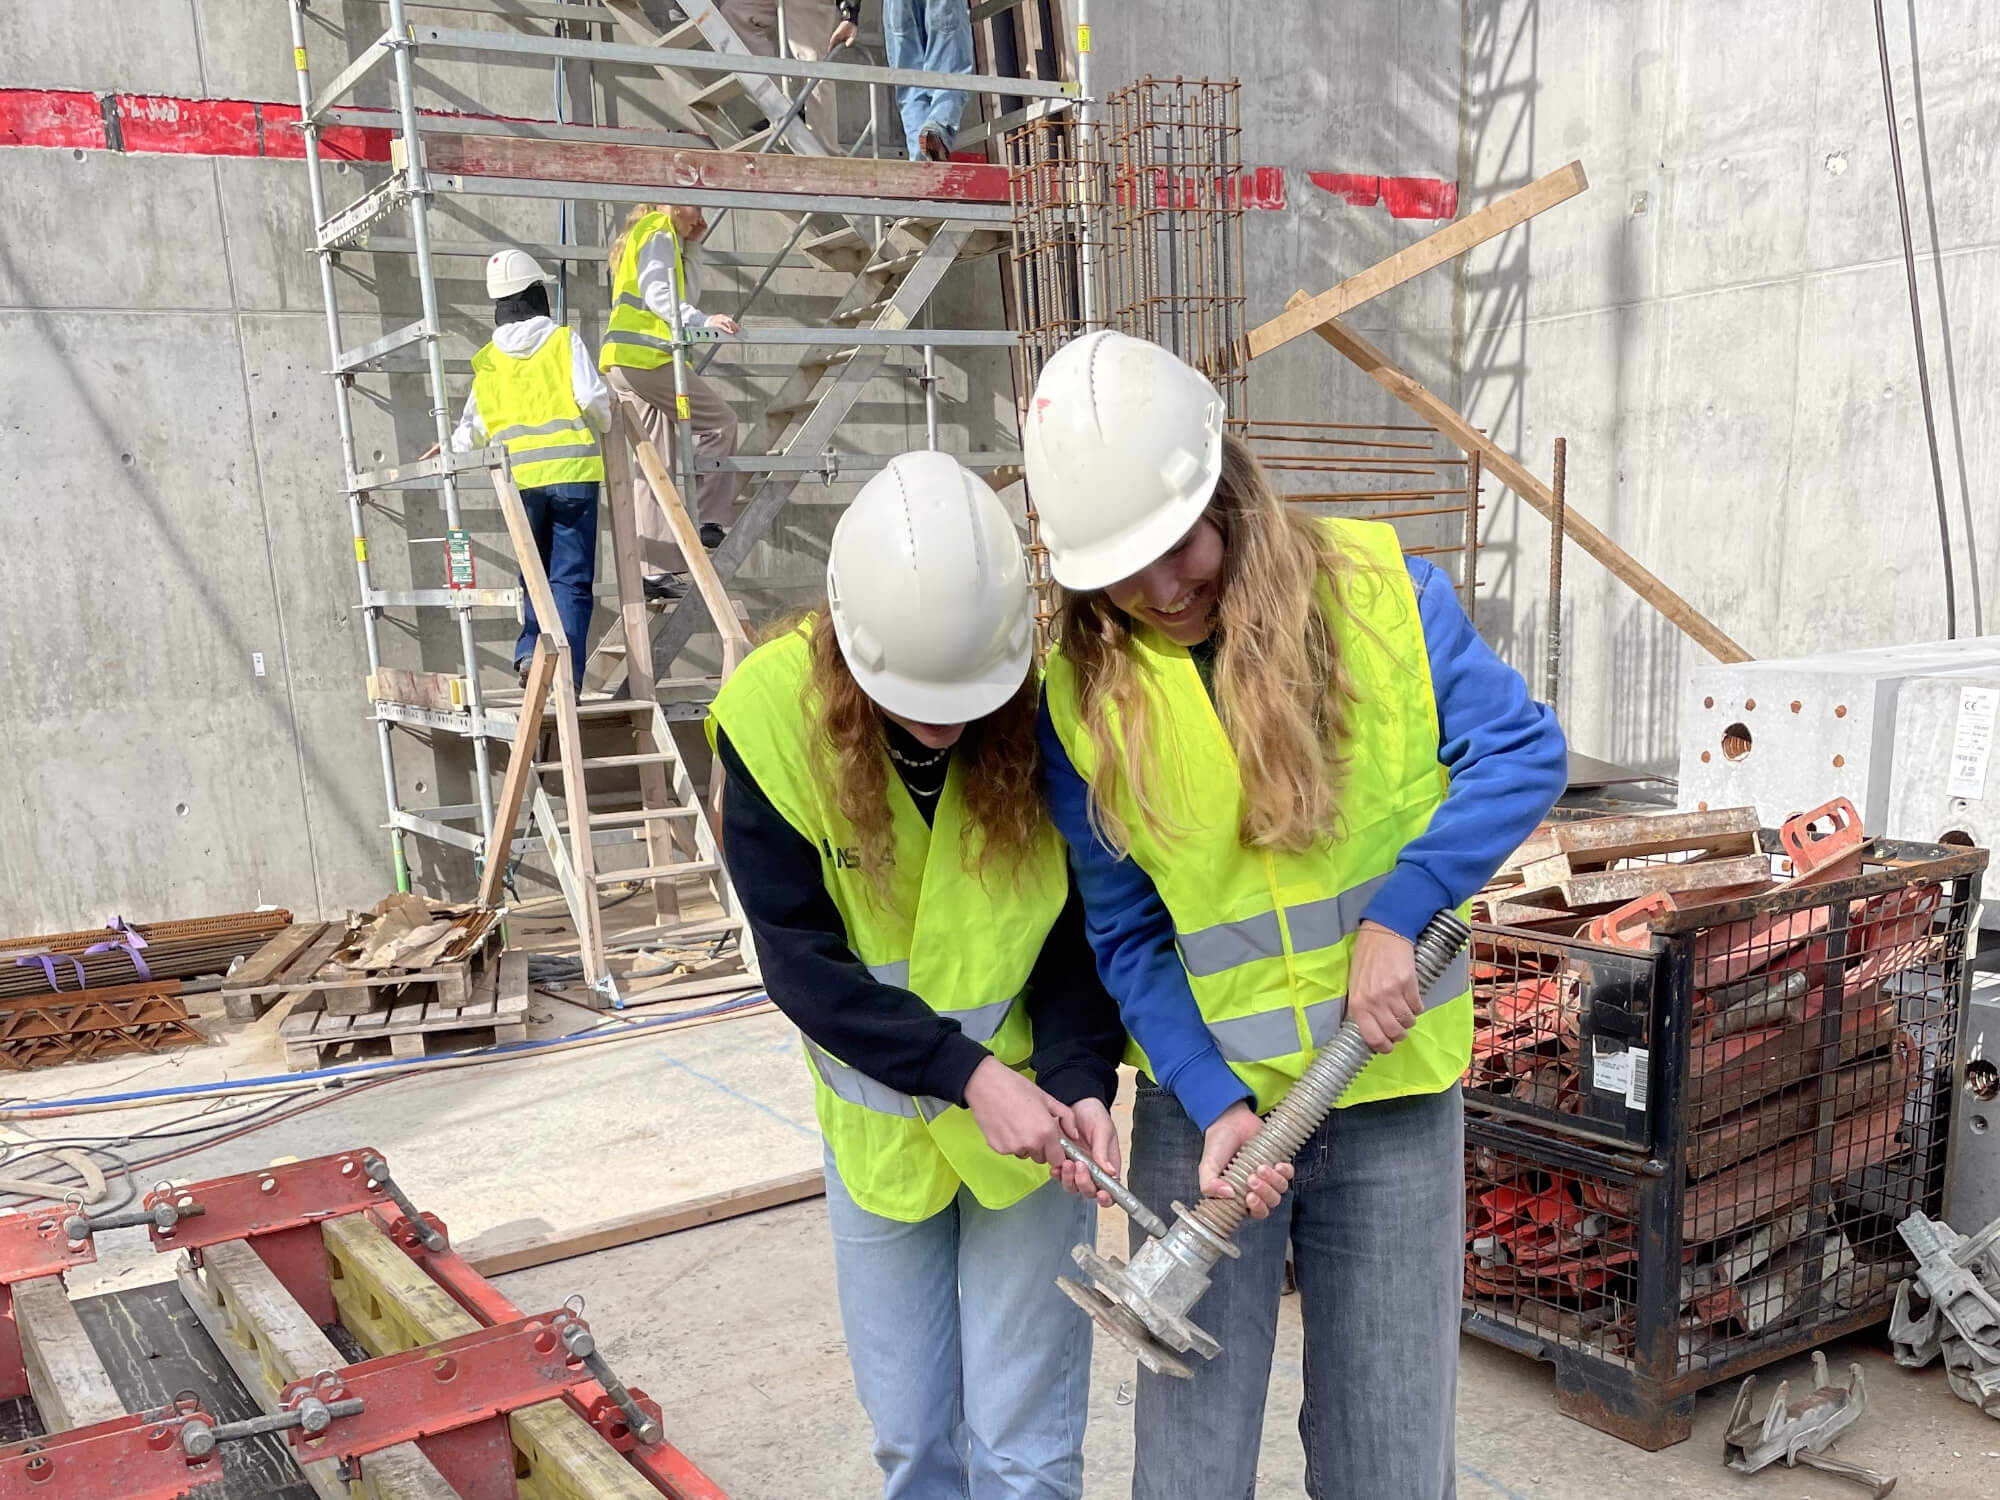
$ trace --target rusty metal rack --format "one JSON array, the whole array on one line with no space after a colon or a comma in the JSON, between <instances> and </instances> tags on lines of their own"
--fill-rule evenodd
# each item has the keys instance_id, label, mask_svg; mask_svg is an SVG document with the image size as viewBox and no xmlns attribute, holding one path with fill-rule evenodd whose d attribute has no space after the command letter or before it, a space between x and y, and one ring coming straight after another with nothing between
<instances>
[{"instance_id":1,"label":"rusty metal rack","mask_svg":"<svg viewBox=\"0 0 2000 1500\"><path fill-rule=\"evenodd\" d=\"M1553 1363L1563 1412L1650 1450L1688 1437L1695 1392L1886 1317L1907 1257L1895 1225L1914 1208L1937 1213L1944 1183L1954 1052L1968 982L1968 932L1988 854L1983 850L1862 838L1856 821L1851 842L1823 856L1791 826L1748 834L1766 879L1552 916L1533 925L1477 924L1473 974L1479 1038L1466 1086L1468 1211L1464 1327L1477 1336ZM1659 867L1685 861L1686 849L1649 857Z\"/></svg>"},{"instance_id":2,"label":"rusty metal rack","mask_svg":"<svg viewBox=\"0 0 2000 1500\"><path fill-rule=\"evenodd\" d=\"M0 1214L0 1399L31 1398L42 1433L0 1448L0 1500L45 1496L164 1500L185 1495L315 1494L323 1500L724 1500L723 1492L662 1435L659 1405L621 1382L598 1350L577 1304L528 1316L453 1253L443 1223L415 1209L376 1151L360 1149L149 1193L136 1209L94 1220L80 1210ZM233 1371L241 1387L218 1380L211 1389L160 1393L130 1412L117 1387L133 1385L129 1360L117 1382L65 1288L64 1273L95 1260L98 1234L143 1228L160 1252L179 1252L178 1289L214 1346L200 1367Z\"/></svg>"},{"instance_id":3,"label":"rusty metal rack","mask_svg":"<svg viewBox=\"0 0 2000 1500\"><path fill-rule=\"evenodd\" d=\"M1472 616L1477 592L1482 470L1479 452L1466 453L1428 424L1387 425L1257 418L1234 423L1288 502L1310 507L1315 513L1386 521L1396 526L1405 554L1431 558L1454 575L1463 608Z\"/></svg>"}]
</instances>

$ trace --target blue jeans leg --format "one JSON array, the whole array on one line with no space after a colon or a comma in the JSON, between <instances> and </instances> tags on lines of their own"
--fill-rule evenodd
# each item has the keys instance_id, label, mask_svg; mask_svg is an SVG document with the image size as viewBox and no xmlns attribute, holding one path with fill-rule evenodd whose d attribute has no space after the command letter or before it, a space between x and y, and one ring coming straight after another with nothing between
<instances>
[{"instance_id":1,"label":"blue jeans leg","mask_svg":"<svg viewBox=\"0 0 2000 1500\"><path fill-rule=\"evenodd\" d=\"M885 1500L1077 1500L1081 1493L1081 1447L1088 1395L1090 1325L1052 1284L1074 1242L1094 1230L1094 1207L1051 1186L1004 1211L986 1210L964 1189L946 1209L919 1224L902 1223L870 1214L850 1199L828 1154L827 1201L842 1319L858 1396L872 1423Z\"/></svg>"},{"instance_id":2,"label":"blue jeans leg","mask_svg":"<svg viewBox=\"0 0 2000 1500\"><path fill-rule=\"evenodd\" d=\"M924 8L926 0L883 0L883 20L887 65L895 69L922 70L928 68ZM929 89L897 87L896 100L910 159L922 159L918 141L919 132L931 116L933 95Z\"/></svg>"},{"instance_id":3,"label":"blue jeans leg","mask_svg":"<svg viewBox=\"0 0 2000 1500\"><path fill-rule=\"evenodd\" d=\"M1288 1194L1268 1220L1245 1220L1233 1237L1241 1258L1221 1260L1211 1273L1211 1287L1192 1311L1196 1323L1221 1341L1222 1349L1212 1361L1192 1353L1182 1356L1195 1371L1191 1381L1138 1372L1132 1500L1250 1500L1254 1488L1294 1195ZM1198 1171L1203 1136L1173 1096L1142 1077L1135 1101L1130 1186L1155 1211L1166 1217L1174 1200L1193 1207L1199 1200ZM1145 1235L1134 1226L1131 1247L1136 1251Z\"/></svg>"},{"instance_id":4,"label":"blue jeans leg","mask_svg":"<svg viewBox=\"0 0 2000 1500\"><path fill-rule=\"evenodd\" d=\"M969 75L973 66L973 43L969 8L963 0L923 0L925 17L926 59L922 66L931 71ZM929 123L941 130L947 142L956 134L968 96L961 91L941 90L931 94Z\"/></svg>"},{"instance_id":5,"label":"blue jeans leg","mask_svg":"<svg viewBox=\"0 0 2000 1500\"><path fill-rule=\"evenodd\" d=\"M1460 1091L1449 1091L1336 1110L1298 1153L1293 1188L1271 1219L1246 1221L1233 1238L1244 1256L1220 1263L1193 1316L1223 1344L1215 1361L1198 1361L1192 1382L1141 1374L1135 1420L1134 1500L1251 1500L1288 1240L1295 1260L1305 1343L1304 1396L1299 1423L1306 1456L1306 1491L1313 1500L1455 1500L1454 1410L1463 1247L1463 1117ZM1170 1095L1142 1088L1135 1105L1132 1186L1156 1210L1193 1199L1202 1136Z\"/></svg>"},{"instance_id":6,"label":"blue jeans leg","mask_svg":"<svg viewBox=\"0 0 2000 1500\"><path fill-rule=\"evenodd\" d=\"M1407 1097L1336 1110L1301 1154L1291 1232L1304 1328L1304 1400L1300 1416L1308 1494L1326 1500L1375 1496L1387 1500L1453 1500L1455 1489L1455 1399L1463 1261L1463 1097L1456 1086L1442 1093Z\"/></svg>"},{"instance_id":7,"label":"blue jeans leg","mask_svg":"<svg viewBox=\"0 0 2000 1500\"><path fill-rule=\"evenodd\" d=\"M570 647L575 684L581 689L588 650L588 636L594 604L593 593L597 543L598 485L594 482L579 482L525 489L520 494ZM541 631L531 602L524 604L524 625L513 654L517 667L531 655Z\"/></svg>"},{"instance_id":8,"label":"blue jeans leg","mask_svg":"<svg viewBox=\"0 0 2000 1500\"><path fill-rule=\"evenodd\" d=\"M1096 1205L1049 1183L1003 1211L985 1209L967 1190L960 1190L960 1327L972 1500L1078 1500L1082 1493L1082 1445L1087 1414L1093 1324L1055 1284L1056 1277L1075 1270L1069 1253L1077 1242L1095 1242Z\"/></svg>"}]
</instances>

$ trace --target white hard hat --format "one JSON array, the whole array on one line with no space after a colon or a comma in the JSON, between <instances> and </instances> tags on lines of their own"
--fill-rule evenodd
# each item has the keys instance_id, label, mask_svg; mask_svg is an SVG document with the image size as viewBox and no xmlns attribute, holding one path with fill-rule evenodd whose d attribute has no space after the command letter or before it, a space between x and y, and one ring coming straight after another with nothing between
<instances>
[{"instance_id":1,"label":"white hard hat","mask_svg":"<svg viewBox=\"0 0 2000 1500\"><path fill-rule=\"evenodd\" d=\"M961 724L991 713L1013 697L1027 676L1032 656L1032 608L1021 542L999 498L949 454L920 450L898 456L863 486L839 521L830 546L827 583L831 618L844 659L868 698L891 713L919 723Z\"/></svg>"},{"instance_id":2,"label":"white hard hat","mask_svg":"<svg viewBox=\"0 0 2000 1500\"><path fill-rule=\"evenodd\" d=\"M491 255L486 266L486 289L490 298L497 299L519 293L545 279L541 268L535 259L520 249L506 249Z\"/></svg>"},{"instance_id":3,"label":"white hard hat","mask_svg":"<svg viewBox=\"0 0 2000 1500\"><path fill-rule=\"evenodd\" d=\"M1155 344L1109 330L1072 340L1048 361L1037 382L1023 431L1026 478L1055 580L1072 591L1098 590L1143 570L1173 547L1200 520L1220 475L1225 403L1208 380L1172 353Z\"/></svg>"}]
</instances>

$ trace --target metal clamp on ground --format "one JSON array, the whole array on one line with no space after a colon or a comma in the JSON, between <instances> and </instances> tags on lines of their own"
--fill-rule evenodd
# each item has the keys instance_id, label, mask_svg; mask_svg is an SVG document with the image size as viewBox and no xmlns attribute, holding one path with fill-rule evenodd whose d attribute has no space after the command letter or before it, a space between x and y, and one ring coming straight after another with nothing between
<instances>
[{"instance_id":1,"label":"metal clamp on ground","mask_svg":"<svg viewBox=\"0 0 2000 1500\"><path fill-rule=\"evenodd\" d=\"M184 1396L168 1407L30 1439L0 1449L0 1500L41 1500L45 1497L117 1496L119 1500L176 1500L225 1483L224 1466L212 1460L212 1452L198 1455L183 1447L182 1434L192 1428L210 1429L215 1421L192 1398Z\"/></svg>"}]
</instances>

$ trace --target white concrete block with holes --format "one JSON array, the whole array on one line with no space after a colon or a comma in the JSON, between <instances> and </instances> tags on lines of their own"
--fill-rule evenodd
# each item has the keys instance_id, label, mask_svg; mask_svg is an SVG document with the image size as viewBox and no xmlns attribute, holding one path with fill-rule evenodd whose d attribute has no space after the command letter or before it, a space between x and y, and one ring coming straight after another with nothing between
<instances>
[{"instance_id":1,"label":"white concrete block with holes","mask_svg":"<svg viewBox=\"0 0 2000 1500\"><path fill-rule=\"evenodd\" d=\"M1892 838L2000 848L2000 758L1994 755L1994 740L2000 732L2000 672L1977 676L1952 676L1911 680L1903 684L1897 700L1894 757L1887 808L1880 832ZM2000 928L2000 872L1989 872L1983 888L1982 926Z\"/></svg>"},{"instance_id":2,"label":"white concrete block with holes","mask_svg":"<svg viewBox=\"0 0 2000 1500\"><path fill-rule=\"evenodd\" d=\"M1682 809L1754 806L1767 827L1842 795L1854 802L1870 835L1887 834L1899 693L1910 680L1989 672L2000 678L2000 635L1732 664L1710 663L1689 673L1682 711L1679 798Z\"/></svg>"}]
</instances>

